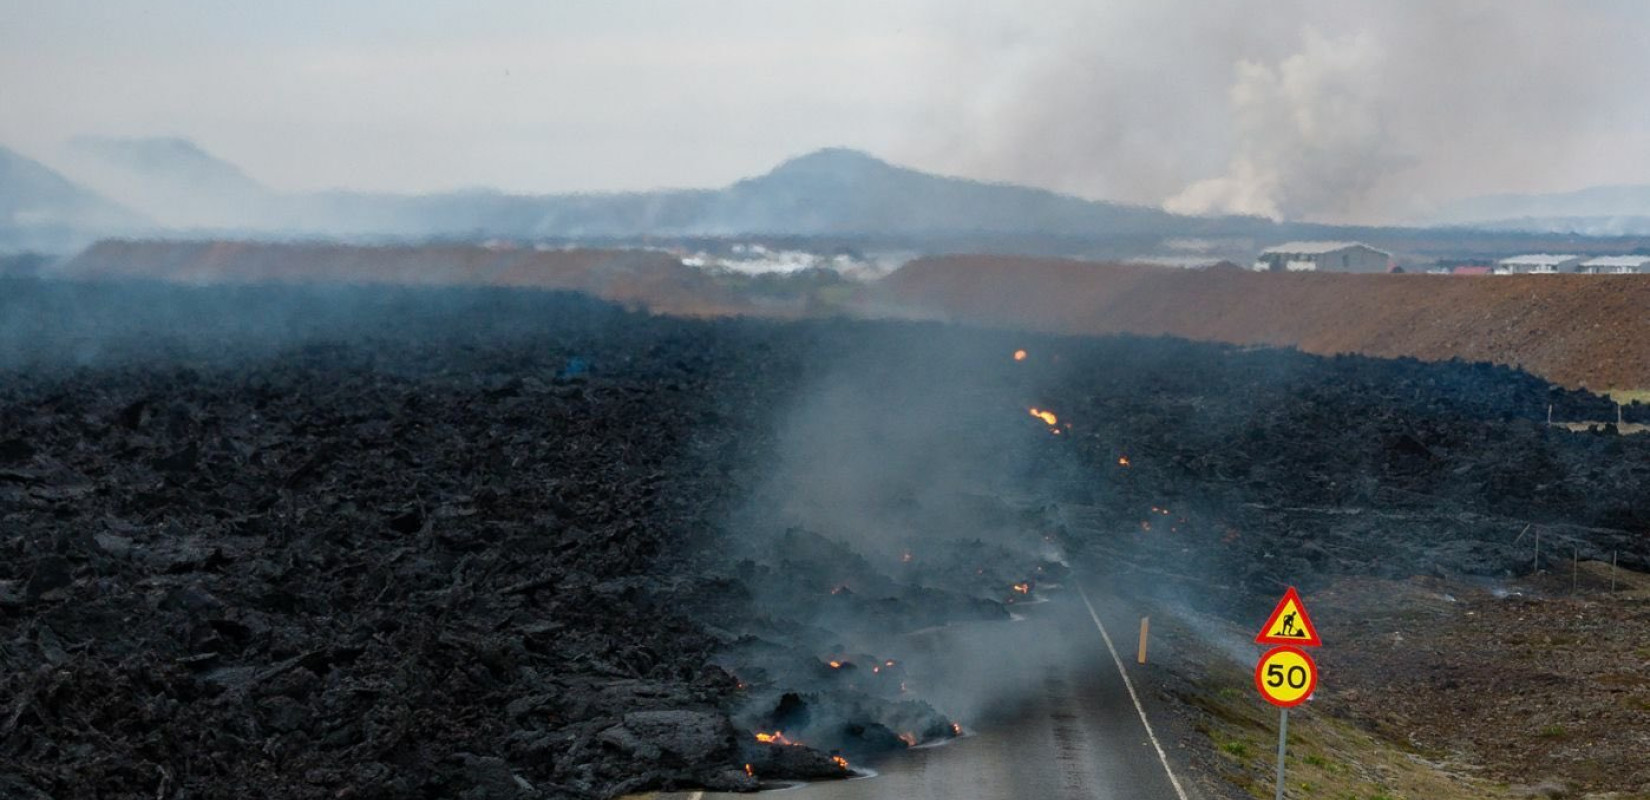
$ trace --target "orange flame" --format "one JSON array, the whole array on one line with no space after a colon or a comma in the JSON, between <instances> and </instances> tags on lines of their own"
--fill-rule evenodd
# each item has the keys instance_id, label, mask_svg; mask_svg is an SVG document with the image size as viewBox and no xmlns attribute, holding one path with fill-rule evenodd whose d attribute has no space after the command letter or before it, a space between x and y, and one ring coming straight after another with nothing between
<instances>
[{"instance_id":1,"label":"orange flame","mask_svg":"<svg viewBox=\"0 0 1650 800\"><path fill-rule=\"evenodd\" d=\"M838 767L845 770L849 769L849 761L843 757L838 755L831 756L833 762L837 764Z\"/></svg>"},{"instance_id":2,"label":"orange flame","mask_svg":"<svg viewBox=\"0 0 1650 800\"><path fill-rule=\"evenodd\" d=\"M790 740L780 731L775 731L771 733L763 732L756 732L754 735L757 741L767 744L774 744L792 746L799 746L800 743Z\"/></svg>"},{"instance_id":3,"label":"orange flame","mask_svg":"<svg viewBox=\"0 0 1650 800\"><path fill-rule=\"evenodd\" d=\"M843 662L838 660L832 660L828 662L830 667L834 669L839 669L843 666Z\"/></svg>"},{"instance_id":4,"label":"orange flame","mask_svg":"<svg viewBox=\"0 0 1650 800\"><path fill-rule=\"evenodd\" d=\"M744 770L747 776L754 777L754 771L752 765L747 762L744 766Z\"/></svg>"},{"instance_id":5,"label":"orange flame","mask_svg":"<svg viewBox=\"0 0 1650 800\"><path fill-rule=\"evenodd\" d=\"M1021 594L1029 594L1031 587L1030 582L1023 582L1012 585L1013 590Z\"/></svg>"},{"instance_id":6,"label":"orange flame","mask_svg":"<svg viewBox=\"0 0 1650 800\"><path fill-rule=\"evenodd\" d=\"M959 723L953 722L950 725L954 737L955 736L962 736L962 727Z\"/></svg>"},{"instance_id":7,"label":"orange flame","mask_svg":"<svg viewBox=\"0 0 1650 800\"><path fill-rule=\"evenodd\" d=\"M902 741L909 747L913 747L918 743L918 739L913 733L907 732L898 733L898 738Z\"/></svg>"},{"instance_id":8,"label":"orange flame","mask_svg":"<svg viewBox=\"0 0 1650 800\"><path fill-rule=\"evenodd\" d=\"M1052 412L1033 407L1029 409L1030 415L1038 418L1048 425L1053 426L1058 423L1058 417Z\"/></svg>"},{"instance_id":9,"label":"orange flame","mask_svg":"<svg viewBox=\"0 0 1650 800\"><path fill-rule=\"evenodd\" d=\"M1131 462L1127 456L1120 456L1117 463L1121 467L1127 467L1131 466Z\"/></svg>"},{"instance_id":10,"label":"orange flame","mask_svg":"<svg viewBox=\"0 0 1650 800\"><path fill-rule=\"evenodd\" d=\"M1024 361L1027 357L1027 351L1023 349L1018 349L1013 354L1013 359L1016 361Z\"/></svg>"}]
</instances>

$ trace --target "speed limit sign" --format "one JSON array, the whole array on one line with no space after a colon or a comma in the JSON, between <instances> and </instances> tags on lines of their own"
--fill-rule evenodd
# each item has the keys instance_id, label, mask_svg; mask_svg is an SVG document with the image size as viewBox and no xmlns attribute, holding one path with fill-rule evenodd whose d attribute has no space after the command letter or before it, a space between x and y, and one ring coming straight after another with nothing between
<instances>
[{"instance_id":1,"label":"speed limit sign","mask_svg":"<svg viewBox=\"0 0 1650 800\"><path fill-rule=\"evenodd\" d=\"M1291 708L1304 702L1315 690L1318 678L1315 662L1305 651L1293 646L1280 646L1267 651L1256 664L1255 677L1257 689L1268 702L1283 708Z\"/></svg>"}]
</instances>

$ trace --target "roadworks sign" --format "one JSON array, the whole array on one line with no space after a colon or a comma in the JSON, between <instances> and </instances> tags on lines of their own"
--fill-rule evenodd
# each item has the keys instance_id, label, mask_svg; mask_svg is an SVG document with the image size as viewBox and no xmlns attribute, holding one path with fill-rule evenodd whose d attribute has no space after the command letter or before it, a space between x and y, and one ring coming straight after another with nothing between
<instances>
[{"instance_id":1,"label":"roadworks sign","mask_svg":"<svg viewBox=\"0 0 1650 800\"><path fill-rule=\"evenodd\" d=\"M1279 602L1255 639L1256 643L1274 645L1321 646L1322 642L1295 588L1291 586Z\"/></svg>"}]
</instances>

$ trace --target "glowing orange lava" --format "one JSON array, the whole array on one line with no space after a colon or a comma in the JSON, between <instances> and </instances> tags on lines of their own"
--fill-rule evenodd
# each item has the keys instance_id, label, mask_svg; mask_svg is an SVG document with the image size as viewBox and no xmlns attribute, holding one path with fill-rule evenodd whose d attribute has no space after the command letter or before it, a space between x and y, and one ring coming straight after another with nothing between
<instances>
[{"instance_id":1,"label":"glowing orange lava","mask_svg":"<svg viewBox=\"0 0 1650 800\"><path fill-rule=\"evenodd\" d=\"M961 736L963 731L961 725L953 721L950 726L954 736Z\"/></svg>"},{"instance_id":2,"label":"glowing orange lava","mask_svg":"<svg viewBox=\"0 0 1650 800\"><path fill-rule=\"evenodd\" d=\"M918 739L913 733L907 732L902 732L897 736L909 747L914 747L918 743Z\"/></svg>"},{"instance_id":3,"label":"glowing orange lava","mask_svg":"<svg viewBox=\"0 0 1650 800\"><path fill-rule=\"evenodd\" d=\"M834 669L839 669L843 666L843 662L836 660L832 660L828 662L830 667Z\"/></svg>"},{"instance_id":4,"label":"glowing orange lava","mask_svg":"<svg viewBox=\"0 0 1650 800\"><path fill-rule=\"evenodd\" d=\"M1027 351L1023 349L1019 349L1014 352L1013 357L1014 361L1024 361L1027 357Z\"/></svg>"},{"instance_id":5,"label":"glowing orange lava","mask_svg":"<svg viewBox=\"0 0 1650 800\"><path fill-rule=\"evenodd\" d=\"M1058 417L1052 412L1033 407L1029 409L1030 415L1039 419L1049 426L1055 426L1058 422Z\"/></svg>"},{"instance_id":6,"label":"glowing orange lava","mask_svg":"<svg viewBox=\"0 0 1650 800\"><path fill-rule=\"evenodd\" d=\"M751 764L747 763L744 766L744 770L747 776L754 777L754 771Z\"/></svg>"},{"instance_id":7,"label":"glowing orange lava","mask_svg":"<svg viewBox=\"0 0 1650 800\"><path fill-rule=\"evenodd\" d=\"M1127 467L1131 466L1131 463L1127 456L1120 456L1117 463L1121 467Z\"/></svg>"},{"instance_id":8,"label":"glowing orange lava","mask_svg":"<svg viewBox=\"0 0 1650 800\"><path fill-rule=\"evenodd\" d=\"M837 764L838 767L845 770L850 767L848 760L841 756L832 756L832 761Z\"/></svg>"},{"instance_id":9,"label":"glowing orange lava","mask_svg":"<svg viewBox=\"0 0 1650 800\"><path fill-rule=\"evenodd\" d=\"M763 732L756 732L754 735L757 741L768 744L774 744L792 746L799 746L800 743L790 740L780 731L775 731L771 733Z\"/></svg>"},{"instance_id":10,"label":"glowing orange lava","mask_svg":"<svg viewBox=\"0 0 1650 800\"><path fill-rule=\"evenodd\" d=\"M1021 594L1029 594L1031 587L1030 582L1023 582L1012 585L1013 590Z\"/></svg>"}]
</instances>

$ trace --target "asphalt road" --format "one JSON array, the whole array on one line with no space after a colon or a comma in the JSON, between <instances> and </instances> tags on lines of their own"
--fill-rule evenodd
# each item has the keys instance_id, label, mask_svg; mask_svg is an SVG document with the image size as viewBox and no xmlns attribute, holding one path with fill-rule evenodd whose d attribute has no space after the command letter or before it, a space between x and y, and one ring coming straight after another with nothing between
<instances>
[{"instance_id":1,"label":"asphalt road","mask_svg":"<svg viewBox=\"0 0 1650 800\"><path fill-rule=\"evenodd\" d=\"M851 798L929 798L949 800L1053 799L1186 800L1176 779L1171 776L1084 596L1074 588L1046 602L1024 607L1021 622L948 627L920 635L912 648L913 674L933 675L921 689L941 709L962 719L974 733L941 746L915 748L875 763L875 777L812 784L785 791L783 796L797 800L847 800ZM1109 631L1126 663L1131 663L1136 632ZM683 800L723 796L710 793L659 795L660 800Z\"/></svg>"}]
</instances>

